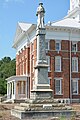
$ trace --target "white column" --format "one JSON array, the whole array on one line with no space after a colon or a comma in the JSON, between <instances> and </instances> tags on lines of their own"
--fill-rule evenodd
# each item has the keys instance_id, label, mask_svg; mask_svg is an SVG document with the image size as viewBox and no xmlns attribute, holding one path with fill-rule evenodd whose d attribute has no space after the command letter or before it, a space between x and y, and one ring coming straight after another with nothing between
<instances>
[{"instance_id":1,"label":"white column","mask_svg":"<svg viewBox=\"0 0 80 120\"><path fill-rule=\"evenodd\" d=\"M10 99L10 83L8 83L8 93Z\"/></svg>"},{"instance_id":2,"label":"white column","mask_svg":"<svg viewBox=\"0 0 80 120\"><path fill-rule=\"evenodd\" d=\"M16 99L16 81L14 81L14 99Z\"/></svg>"},{"instance_id":3,"label":"white column","mask_svg":"<svg viewBox=\"0 0 80 120\"><path fill-rule=\"evenodd\" d=\"M11 90L12 88L12 99L13 97L13 80L11 84L12 84L11 88L12 86Z\"/></svg>"},{"instance_id":4,"label":"white column","mask_svg":"<svg viewBox=\"0 0 80 120\"><path fill-rule=\"evenodd\" d=\"M7 83L7 99L9 96L9 83Z\"/></svg>"},{"instance_id":5,"label":"white column","mask_svg":"<svg viewBox=\"0 0 80 120\"><path fill-rule=\"evenodd\" d=\"M9 92L8 95L9 93L9 99L11 96L11 81L9 84L9 90L8 88Z\"/></svg>"},{"instance_id":6,"label":"white column","mask_svg":"<svg viewBox=\"0 0 80 120\"><path fill-rule=\"evenodd\" d=\"M11 100L11 81L9 87L9 92L10 98Z\"/></svg>"}]
</instances>

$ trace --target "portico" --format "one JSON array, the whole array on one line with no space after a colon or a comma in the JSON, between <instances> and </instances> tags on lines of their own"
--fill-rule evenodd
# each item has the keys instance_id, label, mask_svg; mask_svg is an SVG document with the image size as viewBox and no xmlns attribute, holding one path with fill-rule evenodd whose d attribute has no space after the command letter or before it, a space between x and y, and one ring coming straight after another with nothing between
<instances>
[{"instance_id":1,"label":"portico","mask_svg":"<svg viewBox=\"0 0 80 120\"><path fill-rule=\"evenodd\" d=\"M13 77L9 77L7 80L6 78L7 82L7 99L11 99L13 100L17 99L15 100L20 99L30 98L29 97L29 76L11 76Z\"/></svg>"}]
</instances>

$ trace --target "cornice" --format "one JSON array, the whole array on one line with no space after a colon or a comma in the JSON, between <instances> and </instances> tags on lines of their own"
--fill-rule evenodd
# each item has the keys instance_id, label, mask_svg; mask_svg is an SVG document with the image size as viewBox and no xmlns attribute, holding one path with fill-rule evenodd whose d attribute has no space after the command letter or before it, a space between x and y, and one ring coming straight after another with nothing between
<instances>
[{"instance_id":1,"label":"cornice","mask_svg":"<svg viewBox=\"0 0 80 120\"><path fill-rule=\"evenodd\" d=\"M80 32L80 29L79 28L71 27L59 26L46 26L46 30L57 31L55 32L59 31L68 32L72 31L76 32Z\"/></svg>"}]
</instances>

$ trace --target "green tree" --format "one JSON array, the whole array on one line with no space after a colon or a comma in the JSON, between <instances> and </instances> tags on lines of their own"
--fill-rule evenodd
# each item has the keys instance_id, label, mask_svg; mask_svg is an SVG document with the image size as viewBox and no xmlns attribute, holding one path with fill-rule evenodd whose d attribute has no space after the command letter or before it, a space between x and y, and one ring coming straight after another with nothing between
<instances>
[{"instance_id":1,"label":"green tree","mask_svg":"<svg viewBox=\"0 0 80 120\"><path fill-rule=\"evenodd\" d=\"M2 62L5 63L7 63L11 61L11 58L9 57L4 57L3 59L2 57Z\"/></svg>"},{"instance_id":2,"label":"green tree","mask_svg":"<svg viewBox=\"0 0 80 120\"><path fill-rule=\"evenodd\" d=\"M5 79L16 74L16 62L14 58L12 61L10 57L4 57L4 59L3 57L1 61L0 59L0 94L4 94L2 95L6 94L7 88L6 87L6 83L7 83Z\"/></svg>"}]
</instances>

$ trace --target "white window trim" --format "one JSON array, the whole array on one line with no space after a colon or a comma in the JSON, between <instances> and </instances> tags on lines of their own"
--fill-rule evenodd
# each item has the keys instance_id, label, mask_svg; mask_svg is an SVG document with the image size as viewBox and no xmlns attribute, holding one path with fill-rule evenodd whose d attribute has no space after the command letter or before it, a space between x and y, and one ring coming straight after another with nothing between
<instances>
[{"instance_id":1,"label":"white window trim","mask_svg":"<svg viewBox=\"0 0 80 120\"><path fill-rule=\"evenodd\" d=\"M56 51L60 51L61 49L61 41L60 40L56 40L55 43L55 49ZM59 43L59 50L56 49L56 43Z\"/></svg>"},{"instance_id":2,"label":"white window trim","mask_svg":"<svg viewBox=\"0 0 80 120\"><path fill-rule=\"evenodd\" d=\"M72 83L73 81L76 82L77 82L77 93L73 93L73 90L72 93L74 95L78 95L78 91L79 93L78 88L78 79L72 79ZM72 85L72 87L73 87L73 86Z\"/></svg>"},{"instance_id":3,"label":"white window trim","mask_svg":"<svg viewBox=\"0 0 80 120\"><path fill-rule=\"evenodd\" d=\"M73 60L77 60L77 70L76 71L75 70L73 70L73 68L72 68L72 72L78 72L78 57L72 57L72 62ZM72 63L72 64L74 64ZM72 67L73 67L73 66Z\"/></svg>"},{"instance_id":4,"label":"white window trim","mask_svg":"<svg viewBox=\"0 0 80 120\"><path fill-rule=\"evenodd\" d=\"M60 80L60 93L56 93L56 89L55 92L55 95L62 95L62 79L58 78L57 79L56 77L55 82L58 80ZM56 88L56 86L54 87Z\"/></svg>"},{"instance_id":5,"label":"white window trim","mask_svg":"<svg viewBox=\"0 0 80 120\"><path fill-rule=\"evenodd\" d=\"M74 42L73 40L72 45L72 47L75 43L76 45L76 50L72 50L72 52L77 52L78 48L77 47L77 42Z\"/></svg>"},{"instance_id":6,"label":"white window trim","mask_svg":"<svg viewBox=\"0 0 80 120\"><path fill-rule=\"evenodd\" d=\"M47 45L48 43L48 48L45 50L49 50L50 49L49 42L50 41L46 41Z\"/></svg>"},{"instance_id":7,"label":"white window trim","mask_svg":"<svg viewBox=\"0 0 80 120\"><path fill-rule=\"evenodd\" d=\"M55 72L61 72L61 56L55 56ZM59 58L60 60L60 70L56 70L56 58Z\"/></svg>"}]
</instances>

